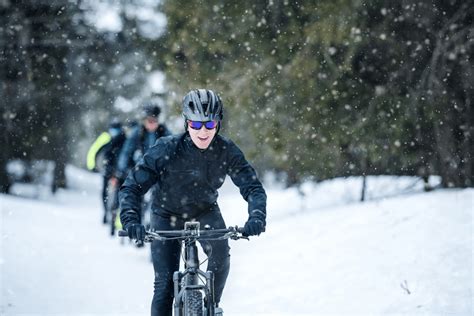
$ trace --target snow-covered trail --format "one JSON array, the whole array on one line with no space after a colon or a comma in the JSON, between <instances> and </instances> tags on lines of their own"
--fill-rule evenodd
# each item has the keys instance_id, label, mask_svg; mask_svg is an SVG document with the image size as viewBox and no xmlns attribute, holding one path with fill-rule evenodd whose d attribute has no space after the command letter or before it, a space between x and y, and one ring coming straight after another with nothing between
<instances>
[{"instance_id":1,"label":"snow-covered trail","mask_svg":"<svg viewBox=\"0 0 474 316\"><path fill-rule=\"evenodd\" d=\"M245 300L233 300L227 305L230 310L252 310L259 315L269 311L268 315L280 313L290 315L385 315L389 314L420 315L472 315L473 309L473 267L472 262L473 238L472 191L450 191L433 193L329 209L315 214L302 214L274 223L262 239L244 253L252 263L245 262L233 266L233 275L245 275L243 279L233 278L229 285L235 297L248 296ZM252 284L269 289L263 291Z\"/></svg>"},{"instance_id":2,"label":"snow-covered trail","mask_svg":"<svg viewBox=\"0 0 474 316\"><path fill-rule=\"evenodd\" d=\"M148 309L148 302L151 297L150 285L153 278L153 269L148 260L146 250L121 246L117 240L107 235L108 231L100 222L100 201L80 194L61 192L58 197L58 201L39 202L7 197L1 197L7 206L2 208L2 308L1 312L7 315L29 314L36 315L121 314L144 314Z\"/></svg>"},{"instance_id":3,"label":"snow-covered trail","mask_svg":"<svg viewBox=\"0 0 474 316\"><path fill-rule=\"evenodd\" d=\"M445 190L407 195L359 204L326 203L330 195L334 196L347 191L348 180L337 184L318 186L318 190L308 191L305 198L291 190L269 189L268 228L266 233L249 241L231 241L231 270L222 303L226 315L383 315L387 314L422 315L473 315L473 208L474 190ZM38 200L0 195L1 226L0 253L1 315L148 315L153 283L153 272L148 250L120 244L117 239L109 237L107 228L100 223L99 177L75 170L75 187ZM244 224L246 205L228 182L219 201L228 225ZM323 208L313 209L317 199L316 191L325 202ZM396 187L398 182L394 177L391 187Z\"/></svg>"}]
</instances>

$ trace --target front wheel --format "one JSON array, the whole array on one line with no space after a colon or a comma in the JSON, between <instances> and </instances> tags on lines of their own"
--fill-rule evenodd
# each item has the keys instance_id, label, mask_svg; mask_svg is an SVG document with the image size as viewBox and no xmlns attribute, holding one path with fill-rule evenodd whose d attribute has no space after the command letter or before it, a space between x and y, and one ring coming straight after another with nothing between
<instances>
[{"instance_id":1,"label":"front wheel","mask_svg":"<svg viewBox=\"0 0 474 316\"><path fill-rule=\"evenodd\" d=\"M197 290L187 290L184 296L184 316L202 316L203 314L203 304L202 295L201 291Z\"/></svg>"}]
</instances>

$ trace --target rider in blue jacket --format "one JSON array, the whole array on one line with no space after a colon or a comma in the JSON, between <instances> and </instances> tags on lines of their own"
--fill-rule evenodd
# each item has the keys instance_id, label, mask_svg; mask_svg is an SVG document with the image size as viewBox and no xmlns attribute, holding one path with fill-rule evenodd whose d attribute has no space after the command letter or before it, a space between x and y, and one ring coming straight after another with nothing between
<instances>
[{"instance_id":1,"label":"rider in blue jacket","mask_svg":"<svg viewBox=\"0 0 474 316\"><path fill-rule=\"evenodd\" d=\"M143 106L142 113L142 123L135 126L130 132L122 148L118 158L116 175L118 179L124 179L126 176L128 171L143 155L147 150L155 144L156 140L163 136L167 136L171 134L165 125L159 123L159 116L161 112L160 108L156 105L152 103L148 103Z\"/></svg>"},{"instance_id":2,"label":"rider in blue jacket","mask_svg":"<svg viewBox=\"0 0 474 316\"><path fill-rule=\"evenodd\" d=\"M150 187L156 186L153 198L151 228L155 230L164 230L183 229L184 221L195 220L216 229L226 227L217 202L218 190L222 185L226 176L230 176L234 184L238 186L243 197L248 203L248 219L244 226L247 235L258 235L265 230L266 220L266 194L254 170L245 158L241 150L229 139L218 134L223 114L222 102L219 96L210 90L199 89L191 91L183 99L183 115L185 119L185 133L178 135L160 138L148 151L128 176L119 193L122 223L130 238L142 241L145 235L145 228L140 222L140 196L146 193ZM179 269L181 246L178 241L153 241L152 246L152 256L155 273L154 292L151 315L171 315L173 295L173 272ZM215 276L215 301L219 302L224 288L230 265L229 245L227 240L200 242L209 260L208 270L213 271Z\"/></svg>"}]
</instances>

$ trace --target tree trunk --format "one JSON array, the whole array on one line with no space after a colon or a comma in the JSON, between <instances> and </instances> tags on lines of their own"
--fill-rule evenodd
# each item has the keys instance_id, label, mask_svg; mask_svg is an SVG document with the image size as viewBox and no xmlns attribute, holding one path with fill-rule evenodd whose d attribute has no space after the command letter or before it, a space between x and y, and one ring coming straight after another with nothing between
<instances>
[{"instance_id":1,"label":"tree trunk","mask_svg":"<svg viewBox=\"0 0 474 316\"><path fill-rule=\"evenodd\" d=\"M69 137L67 128L65 128L66 124L65 112L66 108L64 102L59 98L52 100L52 107L54 110L54 114L53 121L57 130L52 134L53 140L50 144L53 155L53 159L55 163L54 173L52 187L52 192L55 193L58 188L67 188L67 183L65 170L69 155L69 150L68 143Z\"/></svg>"},{"instance_id":2,"label":"tree trunk","mask_svg":"<svg viewBox=\"0 0 474 316\"><path fill-rule=\"evenodd\" d=\"M53 178L52 187L51 189L54 194L56 192L58 188L66 188L67 186L66 174L65 172L66 162L63 156L64 155L59 155L55 161L54 173Z\"/></svg>"},{"instance_id":3,"label":"tree trunk","mask_svg":"<svg viewBox=\"0 0 474 316\"><path fill-rule=\"evenodd\" d=\"M0 108L0 132L1 130L0 139L0 193L8 193L11 185L10 180L8 176L6 167L7 167L8 160L12 158L12 152L11 141L9 137L11 129L9 125L10 125L11 119L9 119L6 107L2 107L4 108ZM9 88L11 83L4 79L1 85L1 89L0 94L3 98L4 105L9 104L12 98L13 94ZM4 67L0 67L2 69L0 74L0 78L5 78ZM0 58L0 64L6 59Z\"/></svg>"},{"instance_id":4,"label":"tree trunk","mask_svg":"<svg viewBox=\"0 0 474 316\"><path fill-rule=\"evenodd\" d=\"M443 187L463 187L464 185L462 178L462 170L460 170L460 160L462 159L459 155L457 141L453 134L452 115L452 111L447 111L445 118L443 120L434 122L434 128L438 158L439 160L439 168L441 179L441 183Z\"/></svg>"},{"instance_id":5,"label":"tree trunk","mask_svg":"<svg viewBox=\"0 0 474 316\"><path fill-rule=\"evenodd\" d=\"M11 154L11 148L8 141L8 137L9 131L6 125L6 114L4 110L0 110L0 128L3 132L0 136L0 178L0 193L9 193L10 181L6 169L9 157Z\"/></svg>"},{"instance_id":6,"label":"tree trunk","mask_svg":"<svg viewBox=\"0 0 474 316\"><path fill-rule=\"evenodd\" d=\"M464 73L466 77L464 81L464 87L465 95L464 99L465 113L465 122L461 128L464 137L461 146L461 150L463 157L463 169L465 176L465 187L474 187L474 161L473 157L474 147L474 113L472 109L474 96L474 92L471 85L474 79L474 72L471 67L467 67L468 70Z\"/></svg>"},{"instance_id":7,"label":"tree trunk","mask_svg":"<svg viewBox=\"0 0 474 316\"><path fill-rule=\"evenodd\" d=\"M6 171L7 162L8 162L6 150L1 150L0 157L0 193L9 193L10 183L7 172Z\"/></svg>"},{"instance_id":8,"label":"tree trunk","mask_svg":"<svg viewBox=\"0 0 474 316\"><path fill-rule=\"evenodd\" d=\"M364 172L362 184L361 198L360 200L361 202L365 201L366 185L366 179L367 177L365 173Z\"/></svg>"}]
</instances>

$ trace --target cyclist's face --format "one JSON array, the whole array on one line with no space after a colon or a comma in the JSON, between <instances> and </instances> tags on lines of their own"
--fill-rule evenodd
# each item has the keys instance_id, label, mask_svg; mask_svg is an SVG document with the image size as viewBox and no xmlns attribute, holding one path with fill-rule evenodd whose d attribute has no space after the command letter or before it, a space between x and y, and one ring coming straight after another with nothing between
<instances>
[{"instance_id":1,"label":"cyclist's face","mask_svg":"<svg viewBox=\"0 0 474 316\"><path fill-rule=\"evenodd\" d=\"M159 124L158 122L158 118L150 116L144 119L144 126L147 131L151 133L151 132L155 132L157 129Z\"/></svg>"},{"instance_id":2,"label":"cyclist's face","mask_svg":"<svg viewBox=\"0 0 474 316\"><path fill-rule=\"evenodd\" d=\"M207 149L209 146L216 133L217 129L218 128L209 129L211 130L207 129L204 125L198 130L188 127L188 129L189 133L194 144L200 149Z\"/></svg>"}]
</instances>

